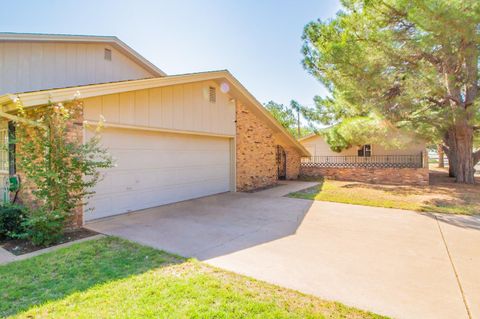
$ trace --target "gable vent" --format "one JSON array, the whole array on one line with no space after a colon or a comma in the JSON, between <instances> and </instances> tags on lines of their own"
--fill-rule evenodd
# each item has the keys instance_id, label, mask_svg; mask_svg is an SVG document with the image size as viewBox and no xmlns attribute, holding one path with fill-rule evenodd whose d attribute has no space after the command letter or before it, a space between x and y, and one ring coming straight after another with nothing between
<instances>
[{"instance_id":1,"label":"gable vent","mask_svg":"<svg viewBox=\"0 0 480 319\"><path fill-rule=\"evenodd\" d=\"M112 51L109 49L105 48L104 53L104 59L110 61L112 60Z\"/></svg>"},{"instance_id":2,"label":"gable vent","mask_svg":"<svg viewBox=\"0 0 480 319\"><path fill-rule=\"evenodd\" d=\"M209 87L209 102L211 103L215 103L216 101L216 88L214 87Z\"/></svg>"}]
</instances>

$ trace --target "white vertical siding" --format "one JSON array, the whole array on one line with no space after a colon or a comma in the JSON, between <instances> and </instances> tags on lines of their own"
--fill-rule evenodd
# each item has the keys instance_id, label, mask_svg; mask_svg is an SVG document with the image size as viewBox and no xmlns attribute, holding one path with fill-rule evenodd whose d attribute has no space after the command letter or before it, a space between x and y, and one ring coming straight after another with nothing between
<instances>
[{"instance_id":1,"label":"white vertical siding","mask_svg":"<svg viewBox=\"0 0 480 319\"><path fill-rule=\"evenodd\" d=\"M353 147L342 151L337 153L330 149L330 147L323 137L319 136L315 136L307 139L300 142L311 154L313 156L336 156L357 155L357 148Z\"/></svg>"},{"instance_id":2,"label":"white vertical siding","mask_svg":"<svg viewBox=\"0 0 480 319\"><path fill-rule=\"evenodd\" d=\"M319 136L315 136L307 139L300 142L311 154L313 156L356 156L358 153L358 148L355 146L337 153L331 150L330 147L323 137ZM387 148L378 144L372 144L372 155L417 155L421 152L425 152L426 147L425 143L420 141L410 143L407 147L401 148L393 148L395 147Z\"/></svg>"},{"instance_id":3,"label":"white vertical siding","mask_svg":"<svg viewBox=\"0 0 480 319\"><path fill-rule=\"evenodd\" d=\"M372 154L375 155L417 155L421 153L422 151L424 155L426 152L426 147L425 143L417 142L411 142L407 147L403 148L384 147L384 146L377 144L372 145Z\"/></svg>"},{"instance_id":4,"label":"white vertical siding","mask_svg":"<svg viewBox=\"0 0 480 319\"><path fill-rule=\"evenodd\" d=\"M148 78L155 77L151 73L122 53L109 45L96 43L58 43L26 42L0 42L0 94L23 92L89 84ZM104 60L104 52L106 48L112 50L112 61Z\"/></svg>"},{"instance_id":5,"label":"white vertical siding","mask_svg":"<svg viewBox=\"0 0 480 319\"><path fill-rule=\"evenodd\" d=\"M230 101L229 95L221 92L214 81L203 81L199 82L141 90L84 99L84 119L97 122L102 114L105 118L107 123L155 128L225 135L235 136L235 104ZM209 102L208 87L217 87L216 103Z\"/></svg>"}]
</instances>

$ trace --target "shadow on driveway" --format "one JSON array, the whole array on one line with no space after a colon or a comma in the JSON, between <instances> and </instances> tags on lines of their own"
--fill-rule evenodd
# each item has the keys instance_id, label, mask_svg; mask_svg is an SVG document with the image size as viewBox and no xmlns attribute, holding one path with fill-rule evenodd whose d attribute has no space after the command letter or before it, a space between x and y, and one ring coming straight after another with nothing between
<instances>
[{"instance_id":1,"label":"shadow on driveway","mask_svg":"<svg viewBox=\"0 0 480 319\"><path fill-rule=\"evenodd\" d=\"M100 232L115 235L178 254L197 258L215 266L282 286L379 313L400 318L468 318L464 301L436 219L422 214L403 210L315 201L282 197L286 194L316 185L308 182L297 182L255 193L227 193L165 206L94 222L86 226ZM471 307L474 317L478 317L480 286L478 245L480 232L472 217L445 216L450 224L440 222L450 247L453 260L457 261L459 277L465 291L465 298Z\"/></svg>"},{"instance_id":2,"label":"shadow on driveway","mask_svg":"<svg viewBox=\"0 0 480 319\"><path fill-rule=\"evenodd\" d=\"M224 255L272 241L295 234L313 202L283 197L286 193L317 184L305 182L283 182L282 186L277 187L255 193L227 193L171 204L95 221L87 224L87 228L106 234L118 236L160 249L178 254L203 260Z\"/></svg>"}]
</instances>

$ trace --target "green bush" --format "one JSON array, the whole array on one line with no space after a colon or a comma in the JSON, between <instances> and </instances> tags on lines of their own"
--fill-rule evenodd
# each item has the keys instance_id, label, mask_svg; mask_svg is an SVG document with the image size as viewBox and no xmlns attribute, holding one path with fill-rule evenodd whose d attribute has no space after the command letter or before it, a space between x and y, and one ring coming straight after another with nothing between
<instances>
[{"instance_id":1,"label":"green bush","mask_svg":"<svg viewBox=\"0 0 480 319\"><path fill-rule=\"evenodd\" d=\"M24 224L26 229L24 234L18 237L30 240L33 244L45 246L55 243L62 238L64 229L68 221L75 217L75 209L87 203L89 197L93 195L93 188L102 177L100 170L112 167L112 159L105 148L100 143L100 137L99 133L102 127L102 121L94 128L96 133L94 137L84 141L81 133L74 123L82 119L83 105L81 101L75 100L66 104L50 104L40 108L27 109L17 100L17 114L21 119L16 124L16 141L21 146L16 154L18 169L24 173L23 187L31 188L34 202L41 207L30 212Z\"/></svg>"},{"instance_id":2,"label":"green bush","mask_svg":"<svg viewBox=\"0 0 480 319\"><path fill-rule=\"evenodd\" d=\"M43 208L41 208L34 211L28 216L23 224L25 231L21 237L28 239L36 246L48 246L57 242L63 238L65 221L68 216L68 214L55 211L49 211Z\"/></svg>"},{"instance_id":3,"label":"green bush","mask_svg":"<svg viewBox=\"0 0 480 319\"><path fill-rule=\"evenodd\" d=\"M2 204L0 207L0 239L8 238L12 238L19 234L21 234L24 232L24 228L23 224L26 217L25 210L22 206L10 204Z\"/></svg>"}]
</instances>

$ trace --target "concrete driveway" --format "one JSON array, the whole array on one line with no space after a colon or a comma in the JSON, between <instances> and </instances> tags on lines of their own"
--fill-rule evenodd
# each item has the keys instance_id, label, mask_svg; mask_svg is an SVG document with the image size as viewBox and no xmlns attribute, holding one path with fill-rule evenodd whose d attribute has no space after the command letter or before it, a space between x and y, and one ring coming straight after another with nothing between
<instances>
[{"instance_id":1,"label":"concrete driveway","mask_svg":"<svg viewBox=\"0 0 480 319\"><path fill-rule=\"evenodd\" d=\"M219 267L279 285L397 318L480 318L480 217L440 216L397 210L286 198L281 196L292 191L309 187L313 183L289 182L282 186L253 194L228 193L155 208L90 223L87 227L103 233L119 236L160 249L186 256L193 257Z\"/></svg>"}]
</instances>

